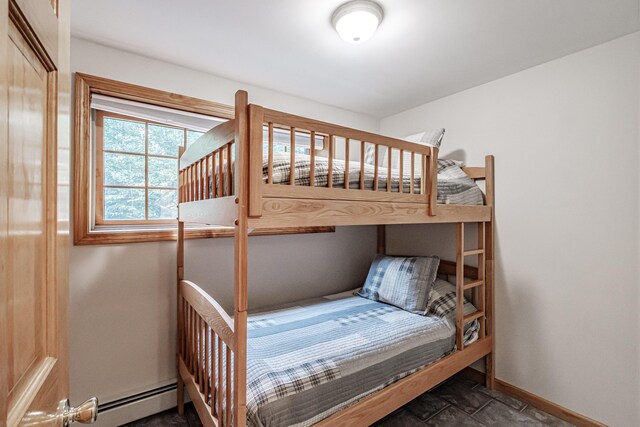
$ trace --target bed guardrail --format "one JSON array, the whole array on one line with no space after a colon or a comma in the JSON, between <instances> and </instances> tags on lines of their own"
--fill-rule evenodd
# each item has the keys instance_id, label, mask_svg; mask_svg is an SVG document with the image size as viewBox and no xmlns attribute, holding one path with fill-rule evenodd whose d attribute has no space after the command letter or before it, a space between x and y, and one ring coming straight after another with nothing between
<instances>
[{"instance_id":1,"label":"bed guardrail","mask_svg":"<svg viewBox=\"0 0 640 427\"><path fill-rule=\"evenodd\" d=\"M231 318L215 300L192 282L181 280L179 284L178 301L178 362L180 375L184 385L192 396L199 394L202 400L192 399L199 414L203 411L215 418L219 427L232 425L233 399L234 384L232 371L233 361L236 352L234 328ZM183 390L178 390L178 396L183 396ZM209 418L201 415L201 419Z\"/></svg>"},{"instance_id":2,"label":"bed guardrail","mask_svg":"<svg viewBox=\"0 0 640 427\"><path fill-rule=\"evenodd\" d=\"M246 120L248 137L240 138L236 135L238 126L237 118L223 123L205 133L186 150L179 153L179 197L181 221L232 226L236 210L236 189L234 183L240 173L235 161L237 144L246 144L247 161L246 176L241 177L248 182L248 213L251 218L261 217L264 198L311 199L375 202L419 203L428 208L428 215L435 215L437 191L437 148L427 146L293 115L252 104L247 107ZM205 208L212 199L216 204L215 210ZM275 162L276 157L281 161L285 156L285 165ZM372 159L366 160L369 151ZM307 164L300 166L301 159Z\"/></svg>"}]
</instances>

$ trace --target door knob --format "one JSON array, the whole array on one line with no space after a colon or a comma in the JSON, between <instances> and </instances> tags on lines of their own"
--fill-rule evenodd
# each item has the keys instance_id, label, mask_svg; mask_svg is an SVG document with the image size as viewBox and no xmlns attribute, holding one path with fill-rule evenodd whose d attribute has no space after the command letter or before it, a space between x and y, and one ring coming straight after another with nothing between
<instances>
[{"instance_id":1,"label":"door knob","mask_svg":"<svg viewBox=\"0 0 640 427\"><path fill-rule=\"evenodd\" d=\"M72 423L77 422L84 424L94 423L97 419L98 407L98 401L97 397L92 397L77 407L70 407L69 400L65 400L65 407L63 419L63 427L66 427Z\"/></svg>"},{"instance_id":2,"label":"door knob","mask_svg":"<svg viewBox=\"0 0 640 427\"><path fill-rule=\"evenodd\" d=\"M71 407L68 399L63 400L59 404L57 412L53 414L39 411L28 412L23 418L20 424L21 427L29 427L33 426L44 427L67 427L76 422L87 424L97 421L98 405L98 399L94 397L84 402L80 405L76 407Z\"/></svg>"}]
</instances>

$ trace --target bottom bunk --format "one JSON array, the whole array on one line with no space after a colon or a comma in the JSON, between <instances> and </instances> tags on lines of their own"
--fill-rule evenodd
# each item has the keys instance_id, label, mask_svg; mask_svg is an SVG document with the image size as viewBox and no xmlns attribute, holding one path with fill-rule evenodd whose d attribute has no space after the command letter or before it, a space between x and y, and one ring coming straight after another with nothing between
<instances>
[{"instance_id":1,"label":"bottom bunk","mask_svg":"<svg viewBox=\"0 0 640 427\"><path fill-rule=\"evenodd\" d=\"M465 325L464 350L456 351L456 287L438 278L432 287L425 315L417 315L391 305L362 297L349 292L306 301L269 311L249 315L247 321L247 345L246 400L247 426L368 425L421 394L491 351L491 337L479 338L479 323L476 319ZM210 314L222 310L206 293L190 282L181 281L181 293L184 299L180 313L185 330L181 332L180 355L181 375L205 425L235 425L227 405L230 401L233 365L230 348L215 327L207 327L208 323L219 324ZM476 308L469 302L464 301L464 316L476 313ZM230 319L222 319L228 326L227 335L232 328ZM206 298L212 305L208 308L203 302Z\"/></svg>"}]
</instances>

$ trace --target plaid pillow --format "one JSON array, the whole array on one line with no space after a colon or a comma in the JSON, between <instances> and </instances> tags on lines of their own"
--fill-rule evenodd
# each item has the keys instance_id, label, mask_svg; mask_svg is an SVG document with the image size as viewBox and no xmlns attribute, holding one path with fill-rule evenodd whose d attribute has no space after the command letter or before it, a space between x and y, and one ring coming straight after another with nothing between
<instances>
[{"instance_id":1,"label":"plaid pillow","mask_svg":"<svg viewBox=\"0 0 640 427\"><path fill-rule=\"evenodd\" d=\"M436 277L440 259L434 256L426 257L396 257L377 255L370 268L365 284L358 294L363 297L393 305L412 313L425 314L431 287Z\"/></svg>"}]
</instances>

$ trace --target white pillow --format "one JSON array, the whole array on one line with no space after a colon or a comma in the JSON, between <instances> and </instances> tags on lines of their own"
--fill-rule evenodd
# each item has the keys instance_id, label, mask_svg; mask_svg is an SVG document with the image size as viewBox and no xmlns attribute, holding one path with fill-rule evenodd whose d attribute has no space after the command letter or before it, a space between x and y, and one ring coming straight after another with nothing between
<instances>
[{"instance_id":1,"label":"white pillow","mask_svg":"<svg viewBox=\"0 0 640 427\"><path fill-rule=\"evenodd\" d=\"M407 141L427 146L440 147L445 132L445 128L439 128L408 136L402 139ZM411 153L405 152L403 155L403 175L407 177L409 176L411 168ZM421 156L415 155L414 160L415 164L414 169L414 177L420 177L422 170L420 159ZM399 151L394 149L392 160L392 168L397 170L399 167ZM386 165L386 150L384 151L382 162L382 166Z\"/></svg>"},{"instance_id":2,"label":"white pillow","mask_svg":"<svg viewBox=\"0 0 640 427\"><path fill-rule=\"evenodd\" d=\"M445 128L438 128L405 137L406 141L439 148L445 133ZM371 144L367 144L365 151L365 163L373 165L375 162L375 145ZM411 153L404 152L403 155L403 174L409 177L411 166ZM380 150L378 158L378 164L382 167L387 167L387 159L388 147L379 147ZM420 177L422 169L421 170L420 156L415 156L414 177ZM392 169L399 169L399 151L394 149L392 157Z\"/></svg>"}]
</instances>

